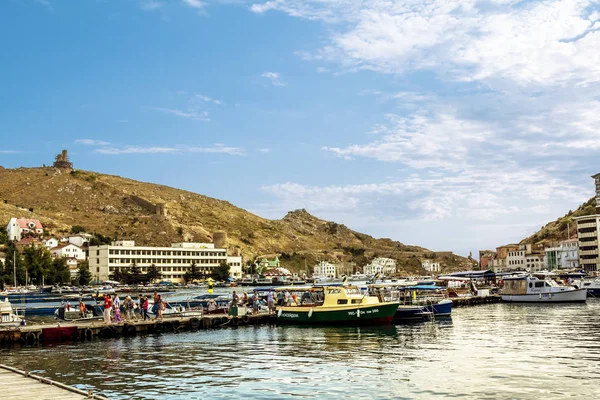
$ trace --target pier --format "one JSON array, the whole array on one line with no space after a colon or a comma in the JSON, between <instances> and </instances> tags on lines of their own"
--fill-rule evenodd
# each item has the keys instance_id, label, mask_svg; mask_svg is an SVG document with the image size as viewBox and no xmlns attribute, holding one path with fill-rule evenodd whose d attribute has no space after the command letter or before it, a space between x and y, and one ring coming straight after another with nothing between
<instances>
[{"instance_id":1,"label":"pier","mask_svg":"<svg viewBox=\"0 0 600 400\"><path fill-rule=\"evenodd\" d=\"M454 297L449 299L453 301L453 307L461 307L479 305L484 304L497 303L501 301L501 296L496 294L495 295L483 296Z\"/></svg>"},{"instance_id":2,"label":"pier","mask_svg":"<svg viewBox=\"0 0 600 400\"><path fill-rule=\"evenodd\" d=\"M18 343L25 345L34 345L45 343L76 340L81 341L89 341L99 338L114 338L124 336L133 336L146 333L177 333L183 331L194 331L270 323L275 323L277 316L263 313L255 315L231 316L223 314L214 314L197 317L183 317L145 320L128 320L118 323L105 324L101 321L71 323L67 322L22 326L0 330L0 345L7 345Z\"/></svg>"},{"instance_id":3,"label":"pier","mask_svg":"<svg viewBox=\"0 0 600 400\"><path fill-rule=\"evenodd\" d=\"M42 400L46 399L51 400L72 400L87 399L108 400L106 397L82 390L36 375L7 366L0 364L0 390L3 400L18 400L29 399Z\"/></svg>"}]
</instances>

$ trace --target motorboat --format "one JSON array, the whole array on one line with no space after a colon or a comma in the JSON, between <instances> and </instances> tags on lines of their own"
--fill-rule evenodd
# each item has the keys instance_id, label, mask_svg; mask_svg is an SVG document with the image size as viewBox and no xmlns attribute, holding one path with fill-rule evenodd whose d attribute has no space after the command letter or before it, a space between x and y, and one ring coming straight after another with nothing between
<instances>
[{"instance_id":1,"label":"motorboat","mask_svg":"<svg viewBox=\"0 0 600 400\"><path fill-rule=\"evenodd\" d=\"M20 314L19 310L14 310L10 302L7 298L3 301L0 301L0 327L5 327L18 326L24 324L24 315Z\"/></svg>"},{"instance_id":2,"label":"motorboat","mask_svg":"<svg viewBox=\"0 0 600 400\"><path fill-rule=\"evenodd\" d=\"M103 318L103 306L96 304L86 304L85 312L82 313L78 308L70 306L68 303L63 306L58 308L55 313L57 319L70 322L82 322L102 320Z\"/></svg>"},{"instance_id":3,"label":"motorboat","mask_svg":"<svg viewBox=\"0 0 600 400\"><path fill-rule=\"evenodd\" d=\"M583 288L587 290L588 295L596 296L600 295L600 277L592 280L588 279L580 279L572 281L572 286L580 289Z\"/></svg>"},{"instance_id":4,"label":"motorboat","mask_svg":"<svg viewBox=\"0 0 600 400\"><path fill-rule=\"evenodd\" d=\"M285 290L291 295L286 305L280 305L276 307L277 323L306 324L337 325L343 324L350 325L373 325L390 324L398 308L399 302L383 302L378 297L365 294L357 286L322 286L310 288L298 289L294 288L276 289L276 291Z\"/></svg>"},{"instance_id":5,"label":"motorboat","mask_svg":"<svg viewBox=\"0 0 600 400\"><path fill-rule=\"evenodd\" d=\"M501 291L501 301L510 302L543 303L576 302L586 302L587 296L587 289L583 288L576 288L572 286L559 285L556 281L548 278L542 279L529 275L504 276L504 286Z\"/></svg>"}]
</instances>

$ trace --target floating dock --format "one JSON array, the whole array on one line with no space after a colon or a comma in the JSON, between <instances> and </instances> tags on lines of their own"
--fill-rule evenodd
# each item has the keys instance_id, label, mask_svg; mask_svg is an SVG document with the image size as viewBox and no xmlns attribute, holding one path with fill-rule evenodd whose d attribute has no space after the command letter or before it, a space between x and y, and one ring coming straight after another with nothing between
<instances>
[{"instance_id":1,"label":"floating dock","mask_svg":"<svg viewBox=\"0 0 600 400\"><path fill-rule=\"evenodd\" d=\"M501 301L501 296L494 294L495 295L483 296L454 297L449 299L453 301L453 307L458 307L471 306L483 304L497 303Z\"/></svg>"},{"instance_id":2,"label":"floating dock","mask_svg":"<svg viewBox=\"0 0 600 400\"><path fill-rule=\"evenodd\" d=\"M122 336L134 336L141 333L159 333L187 331L193 331L250 325L256 325L276 322L276 315L262 314L238 316L230 316L223 314L215 314L198 317L183 317L143 320L125 320L124 322L107 324L101 321L72 323L66 322L15 327L0 330L0 345L7 345L18 343L25 345L35 345L43 343L78 340L83 341L89 341L99 338L114 338Z\"/></svg>"},{"instance_id":3,"label":"floating dock","mask_svg":"<svg viewBox=\"0 0 600 400\"><path fill-rule=\"evenodd\" d=\"M26 399L37 400L73 400L86 399L109 400L105 397L79 389L39 376L4 365L0 364L0 391L2 400L22 400Z\"/></svg>"}]
</instances>

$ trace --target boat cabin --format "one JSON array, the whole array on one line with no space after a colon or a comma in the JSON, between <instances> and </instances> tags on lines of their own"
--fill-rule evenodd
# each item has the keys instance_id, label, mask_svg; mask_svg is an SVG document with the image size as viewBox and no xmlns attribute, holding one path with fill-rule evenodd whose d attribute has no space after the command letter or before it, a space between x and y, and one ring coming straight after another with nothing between
<instances>
[{"instance_id":1,"label":"boat cabin","mask_svg":"<svg viewBox=\"0 0 600 400\"><path fill-rule=\"evenodd\" d=\"M379 299L362 292L358 286L320 286L311 288L276 288L276 293L283 291L288 291L293 299L288 305L293 306L302 306L311 307L316 306L333 307L342 305L373 304L379 303Z\"/></svg>"},{"instance_id":2,"label":"boat cabin","mask_svg":"<svg viewBox=\"0 0 600 400\"><path fill-rule=\"evenodd\" d=\"M555 292L566 291L567 287L562 286L550 279L538 279L537 277L525 276L520 276L516 277L504 277L504 286L502 292L503 295L514 295L535 294Z\"/></svg>"}]
</instances>

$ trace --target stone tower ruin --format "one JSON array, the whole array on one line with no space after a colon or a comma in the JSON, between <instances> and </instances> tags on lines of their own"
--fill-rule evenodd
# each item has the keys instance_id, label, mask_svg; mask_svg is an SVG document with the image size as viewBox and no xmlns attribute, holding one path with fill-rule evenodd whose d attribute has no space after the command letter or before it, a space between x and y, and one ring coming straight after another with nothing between
<instances>
[{"instance_id":1,"label":"stone tower ruin","mask_svg":"<svg viewBox=\"0 0 600 400\"><path fill-rule=\"evenodd\" d=\"M67 169L73 169L73 163L69 161L68 157L68 153L67 150L62 150L62 152L55 157L55 163L54 161L53 166L54 168Z\"/></svg>"}]
</instances>

